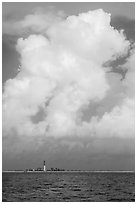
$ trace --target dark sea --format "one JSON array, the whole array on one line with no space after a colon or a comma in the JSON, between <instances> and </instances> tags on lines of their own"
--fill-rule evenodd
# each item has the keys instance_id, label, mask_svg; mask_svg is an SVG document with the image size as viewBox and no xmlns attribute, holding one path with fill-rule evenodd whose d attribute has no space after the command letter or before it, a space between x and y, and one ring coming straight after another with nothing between
<instances>
[{"instance_id":1,"label":"dark sea","mask_svg":"<svg viewBox=\"0 0 137 204\"><path fill-rule=\"evenodd\" d=\"M49 172L43 173L45 172L37 173L39 172L25 173L8 173L2 173L2 201L9 202L43 202L65 202L69 201L74 202L85 202L83 201L92 202L107 202L105 201L114 202L135 202L135 173L124 173L106 172L102 173L98 172Z\"/></svg>"}]
</instances>

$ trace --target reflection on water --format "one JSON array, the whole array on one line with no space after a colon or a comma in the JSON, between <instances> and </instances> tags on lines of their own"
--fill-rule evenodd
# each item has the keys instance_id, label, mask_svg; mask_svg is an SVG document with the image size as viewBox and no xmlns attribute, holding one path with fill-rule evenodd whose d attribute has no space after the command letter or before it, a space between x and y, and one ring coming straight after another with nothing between
<instances>
[{"instance_id":1,"label":"reflection on water","mask_svg":"<svg viewBox=\"0 0 137 204\"><path fill-rule=\"evenodd\" d=\"M57 202L64 201L78 202L83 201L90 201L96 202L115 201L119 202L120 201L135 201L135 177L134 173L104 173L82 172L57 172L35 173L3 173L2 178L3 179L2 184L2 201L11 201L18 202L25 201L23 202L32 201L38 201L36 202L45 201L50 201L52 202L59 201Z\"/></svg>"}]
</instances>

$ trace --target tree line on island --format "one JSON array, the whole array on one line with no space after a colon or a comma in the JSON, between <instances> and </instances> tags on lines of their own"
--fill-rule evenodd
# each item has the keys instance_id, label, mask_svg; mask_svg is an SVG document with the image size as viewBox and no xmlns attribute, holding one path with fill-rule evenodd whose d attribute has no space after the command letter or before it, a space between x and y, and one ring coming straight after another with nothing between
<instances>
[{"instance_id":1,"label":"tree line on island","mask_svg":"<svg viewBox=\"0 0 137 204\"><path fill-rule=\"evenodd\" d=\"M40 168L34 169L31 168L29 169L24 170L27 172L28 171L44 171L43 168ZM47 171L65 171L65 169L55 168L49 168L51 169L47 169Z\"/></svg>"}]
</instances>

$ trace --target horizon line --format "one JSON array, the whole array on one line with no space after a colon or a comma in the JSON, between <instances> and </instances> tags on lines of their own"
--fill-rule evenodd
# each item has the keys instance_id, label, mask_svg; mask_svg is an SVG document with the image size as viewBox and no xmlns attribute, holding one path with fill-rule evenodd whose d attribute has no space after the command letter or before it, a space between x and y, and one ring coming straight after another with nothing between
<instances>
[{"instance_id":1,"label":"horizon line","mask_svg":"<svg viewBox=\"0 0 137 204\"><path fill-rule=\"evenodd\" d=\"M40 173L39 172L43 173L44 172L44 173L49 172L135 172L135 170L71 170L57 171L53 171L49 170L45 171L46 172L42 171L32 171L18 170L5 170L3 171L2 172L2 173L11 172L24 172L27 173L27 172L31 173L29 172L34 173L38 173L36 172Z\"/></svg>"}]
</instances>

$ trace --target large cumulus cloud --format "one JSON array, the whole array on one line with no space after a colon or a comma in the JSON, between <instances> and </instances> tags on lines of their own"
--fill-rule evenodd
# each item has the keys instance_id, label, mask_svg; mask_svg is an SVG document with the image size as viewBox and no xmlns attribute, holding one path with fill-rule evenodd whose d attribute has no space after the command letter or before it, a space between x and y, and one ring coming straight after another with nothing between
<instances>
[{"instance_id":1,"label":"large cumulus cloud","mask_svg":"<svg viewBox=\"0 0 137 204\"><path fill-rule=\"evenodd\" d=\"M110 26L111 15L104 12L103 10L99 9L100 10L90 11L86 13L82 13L77 16L70 16L66 18L61 14L57 15L52 18L48 18L49 16L42 14L36 14L27 16L22 20L15 23L14 24L11 34L19 30L24 32L29 30L31 34L26 39L19 38L17 42L16 48L20 56L21 70L14 79L7 80L5 84L3 96L3 136L16 134L20 138L24 138L28 141L33 138L60 138L68 140L72 137L75 141L76 136L82 140L87 138L118 137L123 138L134 137L134 52L130 51L131 47L131 43L126 38L123 31L119 31ZM92 103L97 104L101 103L104 99L109 99L108 104L111 103L111 97L112 93L116 99L110 110L104 109L101 115L91 115L88 121L83 119L84 110L89 107ZM124 79L120 81L119 73L107 73L113 68L104 66L105 62L109 62L128 56L126 63L116 69L122 69L126 74ZM5 33L8 33L8 25L5 25ZM100 106L95 108L99 110Z\"/></svg>"}]
</instances>

